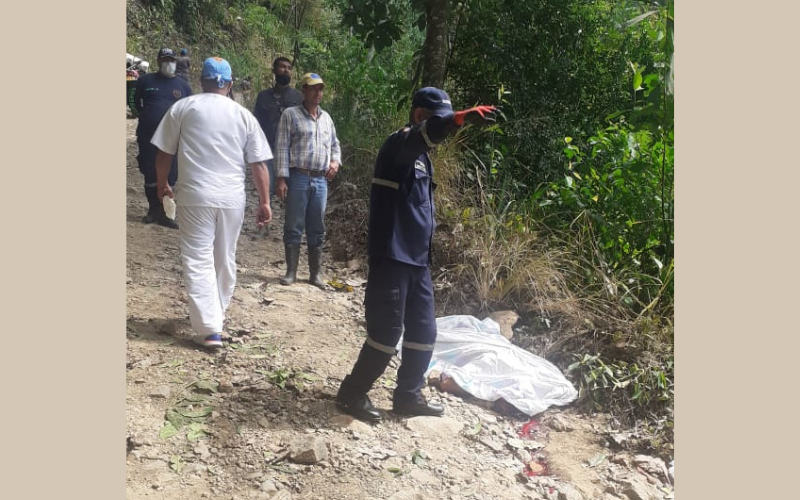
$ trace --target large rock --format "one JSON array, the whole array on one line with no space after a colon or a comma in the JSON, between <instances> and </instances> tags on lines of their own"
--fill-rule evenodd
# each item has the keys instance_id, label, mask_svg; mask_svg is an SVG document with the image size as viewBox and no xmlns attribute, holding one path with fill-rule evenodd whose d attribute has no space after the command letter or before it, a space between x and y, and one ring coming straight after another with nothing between
<instances>
[{"instance_id":1,"label":"large rock","mask_svg":"<svg viewBox=\"0 0 800 500\"><path fill-rule=\"evenodd\" d=\"M657 500L657 497L653 494L651 489L645 482L635 478L630 479L632 480L622 481L622 492L629 500Z\"/></svg>"},{"instance_id":2,"label":"large rock","mask_svg":"<svg viewBox=\"0 0 800 500\"><path fill-rule=\"evenodd\" d=\"M328 454L327 445L324 439L316 436L302 437L292 445L291 450L290 459L294 462L302 464L315 464L328 458Z\"/></svg>"},{"instance_id":3,"label":"large rock","mask_svg":"<svg viewBox=\"0 0 800 500\"><path fill-rule=\"evenodd\" d=\"M338 414L340 415L335 415L330 418L329 422L332 427L341 428L346 428L355 420L352 416L344 414Z\"/></svg>"},{"instance_id":4,"label":"large rock","mask_svg":"<svg viewBox=\"0 0 800 500\"><path fill-rule=\"evenodd\" d=\"M505 338L510 340L513 336L513 327L519 319L519 315L515 311L507 310L503 310L501 311L496 311L490 314L489 318L497 322L500 327L500 332Z\"/></svg>"},{"instance_id":5,"label":"large rock","mask_svg":"<svg viewBox=\"0 0 800 500\"><path fill-rule=\"evenodd\" d=\"M332 427L347 429L358 435L374 436L375 432L371 425L365 423L355 419L349 415L335 415L329 419L329 422Z\"/></svg>"},{"instance_id":6,"label":"large rock","mask_svg":"<svg viewBox=\"0 0 800 500\"><path fill-rule=\"evenodd\" d=\"M548 426L552 429L559 432L570 432L574 430L574 426L564 414L556 413L551 416L547 423Z\"/></svg>"},{"instance_id":7,"label":"large rock","mask_svg":"<svg viewBox=\"0 0 800 500\"><path fill-rule=\"evenodd\" d=\"M633 460L636 466L655 477L665 481L667 480L667 471L666 464L660 458L647 456L648 455L636 455Z\"/></svg>"}]
</instances>

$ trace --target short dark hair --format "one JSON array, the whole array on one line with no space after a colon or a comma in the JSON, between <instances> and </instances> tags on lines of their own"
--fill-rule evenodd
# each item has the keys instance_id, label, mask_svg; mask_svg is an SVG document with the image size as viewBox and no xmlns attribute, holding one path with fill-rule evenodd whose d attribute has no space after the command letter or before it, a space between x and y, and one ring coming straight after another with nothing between
<instances>
[{"instance_id":1,"label":"short dark hair","mask_svg":"<svg viewBox=\"0 0 800 500\"><path fill-rule=\"evenodd\" d=\"M294 66L291 60L286 57L281 56L276 58L273 62L272 67L273 69L277 68L277 67L279 63L284 61L288 63L289 63L290 66Z\"/></svg>"}]
</instances>

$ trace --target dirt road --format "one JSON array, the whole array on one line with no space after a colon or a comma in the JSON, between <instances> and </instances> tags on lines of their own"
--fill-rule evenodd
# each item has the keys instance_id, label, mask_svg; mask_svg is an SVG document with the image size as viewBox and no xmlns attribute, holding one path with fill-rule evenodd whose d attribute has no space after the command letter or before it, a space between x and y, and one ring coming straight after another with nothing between
<instances>
[{"instance_id":1,"label":"dirt road","mask_svg":"<svg viewBox=\"0 0 800 500\"><path fill-rule=\"evenodd\" d=\"M605 422L554 409L536 417L540 426L531 439L519 439L517 433L526 421L490 412L485 406L428 388L430 397L445 401L446 417L401 419L388 413L385 422L371 427L339 413L332 398L363 342L363 271L355 264L326 262L323 277L349 283L353 291L320 290L302 281L308 277L305 253L301 254L300 283L287 288L277 283L284 266L280 231L283 213L278 206L270 236L258 235L254 223L254 190L248 189L248 211L238 247L238 282L226 327L232 341L220 353L208 353L192 344L175 230L141 223L146 204L136 163L135 120L128 120L127 210L127 499L195 500L199 498L345 500L377 499L406 500L427 498L460 500L583 499L666 498L643 474L630 469L632 457L614 453L604 446ZM395 370L390 368L370 395L378 407L388 411ZM530 478L521 473L532 459L546 465L548 475Z\"/></svg>"}]
</instances>

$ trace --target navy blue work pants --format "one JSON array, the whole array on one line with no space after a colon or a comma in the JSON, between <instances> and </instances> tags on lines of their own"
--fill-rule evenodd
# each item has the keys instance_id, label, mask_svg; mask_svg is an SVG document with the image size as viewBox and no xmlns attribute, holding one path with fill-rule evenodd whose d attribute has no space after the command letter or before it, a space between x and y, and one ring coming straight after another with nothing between
<instances>
[{"instance_id":1,"label":"navy blue work pants","mask_svg":"<svg viewBox=\"0 0 800 500\"><path fill-rule=\"evenodd\" d=\"M388 259L370 262L365 299L367 330L368 337L365 346L386 354L393 353L402 335L403 339L401 363L398 373L397 384L394 394L394 401L416 401L424 384L424 375L430 363L437 332L436 327L433 289L429 268L411 265Z\"/></svg>"},{"instance_id":2,"label":"navy blue work pants","mask_svg":"<svg viewBox=\"0 0 800 500\"><path fill-rule=\"evenodd\" d=\"M156 157L158 148L150 143L151 136L139 136L137 140L139 153L137 157L138 165L140 171L144 177L144 182L145 194L151 209L160 208L161 202L157 195ZM174 156L171 169L168 178L169 185L174 187L177 179L177 156Z\"/></svg>"}]
</instances>

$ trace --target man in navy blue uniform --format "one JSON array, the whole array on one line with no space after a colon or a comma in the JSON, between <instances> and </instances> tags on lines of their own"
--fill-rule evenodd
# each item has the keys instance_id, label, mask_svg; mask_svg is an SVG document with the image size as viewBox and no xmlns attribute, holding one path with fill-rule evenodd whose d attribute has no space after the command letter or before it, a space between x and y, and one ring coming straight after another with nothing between
<instances>
[{"instance_id":1,"label":"man in navy blue uniform","mask_svg":"<svg viewBox=\"0 0 800 500\"><path fill-rule=\"evenodd\" d=\"M177 223L166 216L162 203L157 194L156 179L156 156L158 149L150 141L163 117L173 103L192 94L191 86L186 80L176 77L176 55L171 48L162 48L157 55L158 71L144 75L137 80L134 96L134 102L138 115L138 125L136 131L139 153L137 158L140 172L144 175L144 191L149 205L148 212L142 221L146 224L155 222L162 226L178 229ZM170 186L174 186L177 179L177 161L173 160L172 167L169 174L168 182Z\"/></svg>"},{"instance_id":2,"label":"man in navy blue uniform","mask_svg":"<svg viewBox=\"0 0 800 500\"><path fill-rule=\"evenodd\" d=\"M397 375L397 385L393 395L393 412L402 415L441 415L445 409L440 405L426 401L421 392L436 338L436 328L433 289L429 270L431 245L435 226L433 167L427 152L467 122L479 125L493 123L495 110L493 106L479 106L454 113L448 96L443 90L427 86L414 93L409 125L389 136L379 151L372 180L368 234L369 269L365 300L367 339L351 372L342 382L337 395L337 405L343 411L360 419L373 422L382 418L366 394L385 370L402 335L402 359Z\"/></svg>"}]
</instances>

